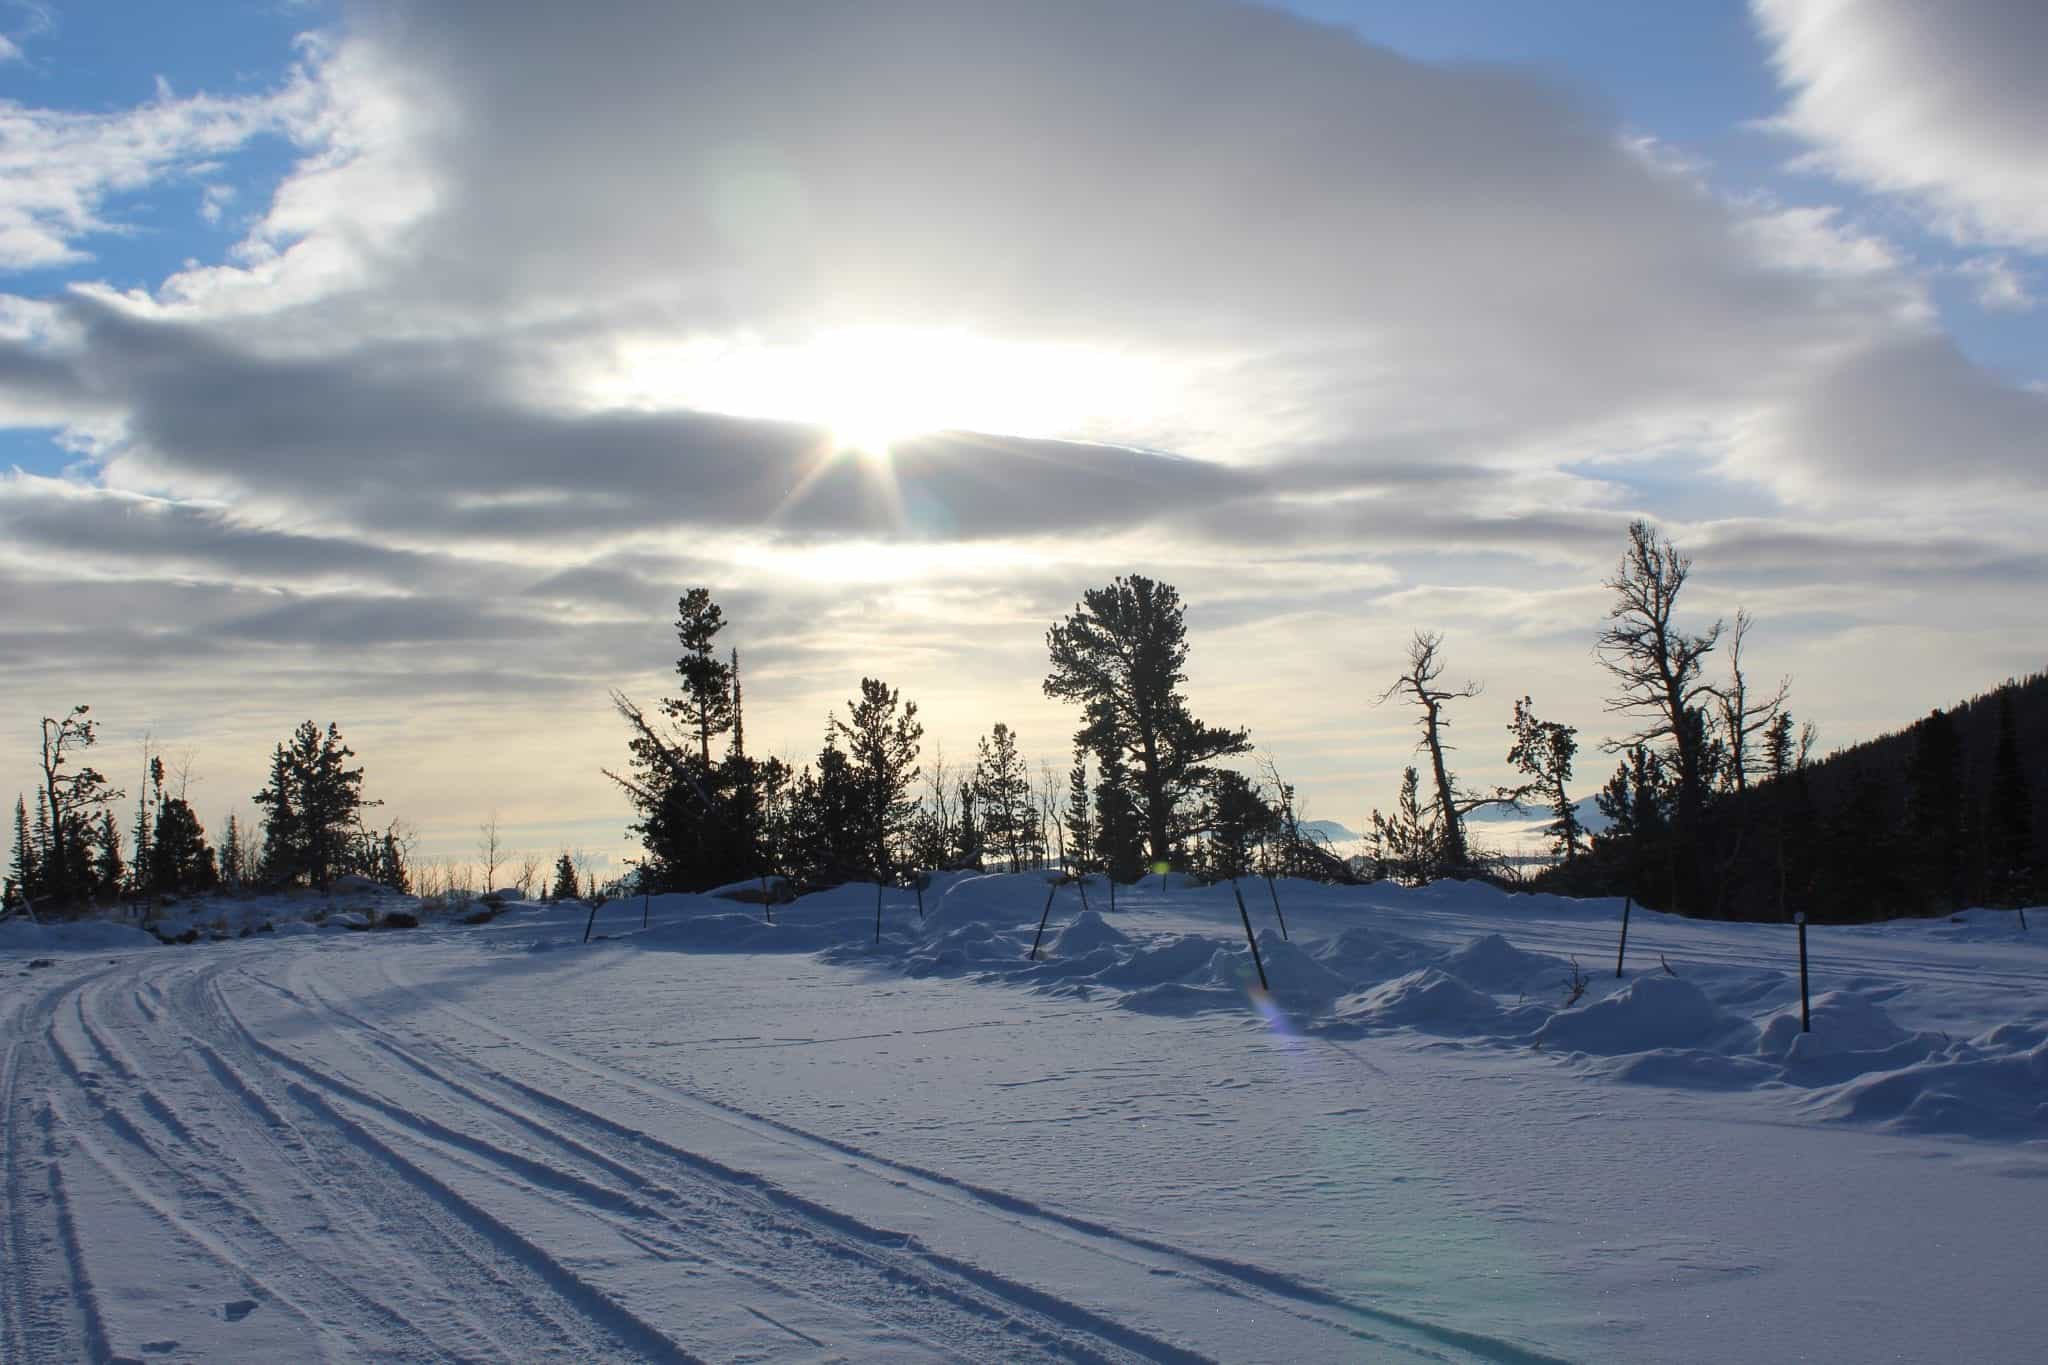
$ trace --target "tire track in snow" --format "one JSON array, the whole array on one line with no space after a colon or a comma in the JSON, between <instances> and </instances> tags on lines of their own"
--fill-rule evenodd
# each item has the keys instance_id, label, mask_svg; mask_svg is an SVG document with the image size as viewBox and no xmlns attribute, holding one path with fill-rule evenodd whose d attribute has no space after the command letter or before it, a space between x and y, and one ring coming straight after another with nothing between
<instances>
[{"instance_id":1,"label":"tire track in snow","mask_svg":"<svg viewBox=\"0 0 2048 1365\"><path fill-rule=\"evenodd\" d=\"M780 1189L771 1182L644 1139L643 1134L533 1092L460 1058L450 1061L480 1076L482 1086L511 1090L512 1103L456 1078L354 1014L252 976L298 1008L319 1011L359 1031L387 1058L413 1071L465 1112L487 1111L573 1161L604 1169L625 1184L669 1199L621 1204L612 1194L577 1211L609 1220L654 1218L700 1253L710 1245L715 1263L783 1296L798 1295L841 1314L855 1310L888 1327L922 1338L948 1358L1021 1359L1031 1356L1107 1363L1135 1359L1196 1362L1208 1359L975 1266L938 1256L903 1234L875 1228ZM299 1059L280 1055L278 1062L389 1120L532 1179L536 1162L443 1125ZM549 1167L539 1193L573 1201L580 1178ZM518 1099L533 1099L558 1111L545 1121L519 1107ZM828 1284L823 1293L799 1288L808 1279ZM642 1241L648 1233L638 1228L627 1235ZM781 1331L795 1330L771 1317Z\"/></svg>"},{"instance_id":2,"label":"tire track in snow","mask_svg":"<svg viewBox=\"0 0 2048 1365\"><path fill-rule=\"evenodd\" d=\"M1178 1277L1263 1310L1283 1314L1383 1352L1398 1351L1439 1358L1446 1348L1478 1359L1526 1365L1557 1365L1558 1358L1516 1343L1345 1299L1322 1287L1256 1265L1175 1246L916 1165L875 1154L857 1146L691 1092L657 1084L526 1037L473 1010L435 998L397 974L386 956L376 962L388 983L412 996L424 1011L445 1013L522 1049L612 1086L624 1086L663 1103L679 1104L786 1143L816 1147L870 1168L874 1180L906 1185L972 1213L999 1218L1018 1230L1037 1233L1152 1274ZM533 1103L553 1109L583 1123L609 1129L637 1145L687 1163L705 1165L751 1185L780 1190L763 1176L724 1167L586 1109L464 1056L459 1060ZM1381 1334L1389 1329L1418 1340L1402 1341ZM1088 1314L1087 1308L1061 1300L1065 1310ZM925 1259L944 1260L926 1247ZM780 1191L808 1205L801 1195ZM359 1027L374 1027L349 1015ZM435 1043L440 1055L454 1055ZM835 1219L846 1215L821 1210Z\"/></svg>"},{"instance_id":3,"label":"tire track in snow","mask_svg":"<svg viewBox=\"0 0 2048 1365\"><path fill-rule=\"evenodd\" d=\"M0 1220L0 1280L4 1280L6 1309L0 1337L8 1361L87 1359L96 1329L104 1347L104 1327L85 1307L96 1304L80 1258L61 1179L56 1170L56 1138L47 1105L30 1105L24 1080L37 1067L36 1042L28 1034L37 1021L48 1019L67 995L114 970L111 965L65 979L18 1000L7 1021L9 1037L0 1082L0 1143L7 1216ZM41 1153L30 1150L31 1127L42 1128Z\"/></svg>"},{"instance_id":4,"label":"tire track in snow","mask_svg":"<svg viewBox=\"0 0 2048 1365\"><path fill-rule=\"evenodd\" d=\"M271 1064L225 1006L214 980L234 964L221 961L179 983L167 1006L212 1058L209 1069L271 1132L274 1119L299 1141L297 1147L278 1147L313 1177L344 1191L357 1212L350 1221L371 1242L373 1257L400 1250L411 1265L393 1267L403 1279L409 1270L430 1268L442 1303L473 1309L478 1341L448 1353L460 1357L535 1359L545 1355L580 1361L631 1355L656 1360L692 1360L665 1337L624 1321L605 1304L567 1283L576 1277L564 1267L558 1276L537 1265L547 1254L506 1234L506 1229L443 1188L386 1144L363 1140L360 1127L304 1085L285 1076L269 1081L283 1097L263 1094ZM403 1248L393 1248L390 1235L402 1228Z\"/></svg>"},{"instance_id":5,"label":"tire track in snow","mask_svg":"<svg viewBox=\"0 0 2048 1365\"><path fill-rule=\"evenodd\" d=\"M105 1084L76 1087L109 1132L134 1154L130 1158L93 1140L80 1146L137 1200L239 1278L244 1293L298 1318L313 1342L340 1334L353 1354L401 1349L419 1359L447 1354L401 1315L367 1294L336 1268L334 1256L309 1255L278 1231L278 1210L250 1197L253 1191L315 1208L330 1207L317 1191L294 1177L280 1179L257 1158L262 1144L227 1144L211 1135L212 1124L180 1117L176 1101L165 1102L146 1078L148 1070L111 1036L120 1030L145 1039L143 1030L121 1030L119 1019L106 1012L110 988L95 984L73 995L84 1039L169 1141L150 1136L147 1123ZM58 1037L53 1052L61 1070L79 1081L78 1061ZM367 1323L382 1328L376 1340L364 1340L358 1326ZM182 1099L193 1108L211 1108L187 1088ZM187 1040L204 1060L214 1060L203 1042ZM129 981L131 1004L142 994ZM189 1067L189 1058L173 1053L173 1060Z\"/></svg>"}]
</instances>

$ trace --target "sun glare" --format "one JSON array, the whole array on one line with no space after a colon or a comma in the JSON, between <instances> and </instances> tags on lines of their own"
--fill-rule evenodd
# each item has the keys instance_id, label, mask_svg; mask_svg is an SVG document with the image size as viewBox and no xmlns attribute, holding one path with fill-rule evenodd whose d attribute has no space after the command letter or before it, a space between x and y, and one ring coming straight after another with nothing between
<instances>
[{"instance_id":1,"label":"sun glare","mask_svg":"<svg viewBox=\"0 0 2048 1365\"><path fill-rule=\"evenodd\" d=\"M690 408L811 423L825 430L833 453L854 453L880 463L903 441L920 434L950 429L1030 437L1090 437L1106 425L1142 423L1162 397L1159 366L1124 352L1077 344L1001 341L954 329L867 326L821 331L799 342L773 342L754 337L714 340L644 339L621 348L618 368L593 383L589 395L599 403L651 409Z\"/></svg>"}]
</instances>

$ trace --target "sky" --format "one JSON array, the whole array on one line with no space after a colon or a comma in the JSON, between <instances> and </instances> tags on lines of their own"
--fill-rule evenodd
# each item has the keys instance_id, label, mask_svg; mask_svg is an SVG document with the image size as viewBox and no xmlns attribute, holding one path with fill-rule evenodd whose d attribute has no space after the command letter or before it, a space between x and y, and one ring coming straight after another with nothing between
<instances>
[{"instance_id":1,"label":"sky","mask_svg":"<svg viewBox=\"0 0 2048 1365\"><path fill-rule=\"evenodd\" d=\"M1452 713L1456 766L1476 786L1502 780L1513 699L1582 728L1578 785L1590 793L1614 766L1597 745L1624 730L1592 650L1630 519L1647 516L1695 560L1681 615L1696 626L1748 610L1751 678L1791 678L1791 707L1833 748L2040 668L2048 477L2048 9L2026 0L1782 0L1694 5L1306 0L1287 8L1182 0L728 4L226 0L207 6L0 1L0 729L0 794L31 788L38 718L87 702L102 722L100 765L134 793L145 738L181 768L203 821L247 811L271 746L303 718L340 724L378 797L430 856L467 856L493 814L512 848L630 857L624 803L599 770L625 757L609 688L651 700L671 688L676 597L709 586L741 654L750 748L805 758L866 675L919 702L928 748L957 767L996 720L1063 770L1076 715L1043 697L1044 633L1089 588L1134 571L1174 583L1187 603L1195 713L1248 729L1317 816L1357 826L1391 801L1416 739L1411 717L1381 695L1416 629L1441 631L1451 672L1485 687Z\"/></svg>"}]
</instances>

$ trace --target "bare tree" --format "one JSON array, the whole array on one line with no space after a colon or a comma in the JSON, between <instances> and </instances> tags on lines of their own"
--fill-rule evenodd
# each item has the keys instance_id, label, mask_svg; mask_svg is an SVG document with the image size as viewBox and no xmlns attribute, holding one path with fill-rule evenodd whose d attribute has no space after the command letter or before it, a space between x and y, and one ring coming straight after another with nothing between
<instances>
[{"instance_id":1,"label":"bare tree","mask_svg":"<svg viewBox=\"0 0 2048 1365\"><path fill-rule=\"evenodd\" d=\"M1614 577L1605 583L1616 594L1595 654L1619 686L1607 702L1607 710L1639 718L1641 725L1631 734L1605 742L1609 751L1625 751L1644 744L1672 755L1676 785L1673 908L1682 908L1692 900L1697 877L1695 842L1705 799L1709 745L1707 708L1719 701L1720 691L1704 677L1704 661L1721 639L1724 625L1718 620L1697 635L1681 629L1673 618L1692 563L1639 519L1629 526L1629 544Z\"/></svg>"},{"instance_id":2,"label":"bare tree","mask_svg":"<svg viewBox=\"0 0 2048 1365\"><path fill-rule=\"evenodd\" d=\"M1747 789L1749 777L1764 767L1758 745L1751 738L1760 734L1768 736L1783 709L1789 690L1789 679L1781 679L1773 693L1751 697L1742 666L1742 647L1754 620L1738 608L1733 628L1728 633L1729 682L1717 694L1716 700L1726 754L1723 776L1725 784L1740 792Z\"/></svg>"},{"instance_id":3,"label":"bare tree","mask_svg":"<svg viewBox=\"0 0 2048 1365\"><path fill-rule=\"evenodd\" d=\"M531 853L519 854L519 872L515 883L523 900L531 897L534 885L539 875L540 859Z\"/></svg>"},{"instance_id":4,"label":"bare tree","mask_svg":"<svg viewBox=\"0 0 2048 1365\"><path fill-rule=\"evenodd\" d=\"M1460 802L1444 757L1447 747L1441 734L1450 724L1444 708L1449 701L1473 698L1482 694L1483 686L1471 680L1456 688L1438 685L1445 668L1440 652L1443 637L1438 632L1417 631L1409 644L1407 670L1378 698L1377 705L1403 694L1420 708L1423 737L1418 747L1428 752L1436 795L1439 855L1447 868L1456 869L1467 865L1468 855L1463 828L1463 815L1497 798L1475 798Z\"/></svg>"},{"instance_id":5,"label":"bare tree","mask_svg":"<svg viewBox=\"0 0 2048 1365\"><path fill-rule=\"evenodd\" d=\"M484 868L483 882L485 892L496 890L497 869L503 859L498 814L495 807L479 829L477 852Z\"/></svg>"}]
</instances>

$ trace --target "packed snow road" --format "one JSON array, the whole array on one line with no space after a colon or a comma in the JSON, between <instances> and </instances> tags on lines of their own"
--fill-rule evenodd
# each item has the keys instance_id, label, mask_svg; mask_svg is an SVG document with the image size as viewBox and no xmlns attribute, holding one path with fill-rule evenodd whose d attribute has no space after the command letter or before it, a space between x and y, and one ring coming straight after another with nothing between
<instances>
[{"instance_id":1,"label":"packed snow road","mask_svg":"<svg viewBox=\"0 0 2048 1365\"><path fill-rule=\"evenodd\" d=\"M1999 931L1944 925L1832 935L1817 1045L1784 1041L1785 972L1757 966L1758 928L1638 919L1643 976L1598 982L1570 1010L1531 1001L1570 960L1612 943L1604 909L1452 889L1371 895L1290 887L1292 940L1265 939L1272 999L1235 989L1249 965L1233 901L1217 888L1128 893L1116 916L1057 914L1043 963L1025 961L1045 884L988 877L935 895L927 921L892 901L882 943L871 941L872 887L785 906L775 926L696 897L612 907L587 946L580 916L522 908L487 926L268 936L186 947L0 953L0 1080L6 1213L0 1227L0 1356L7 1360L1363 1360L2028 1359L2047 1327L2029 1267L2048 1205L2048 1125L2036 1119L2048 954Z\"/></svg>"}]
</instances>

